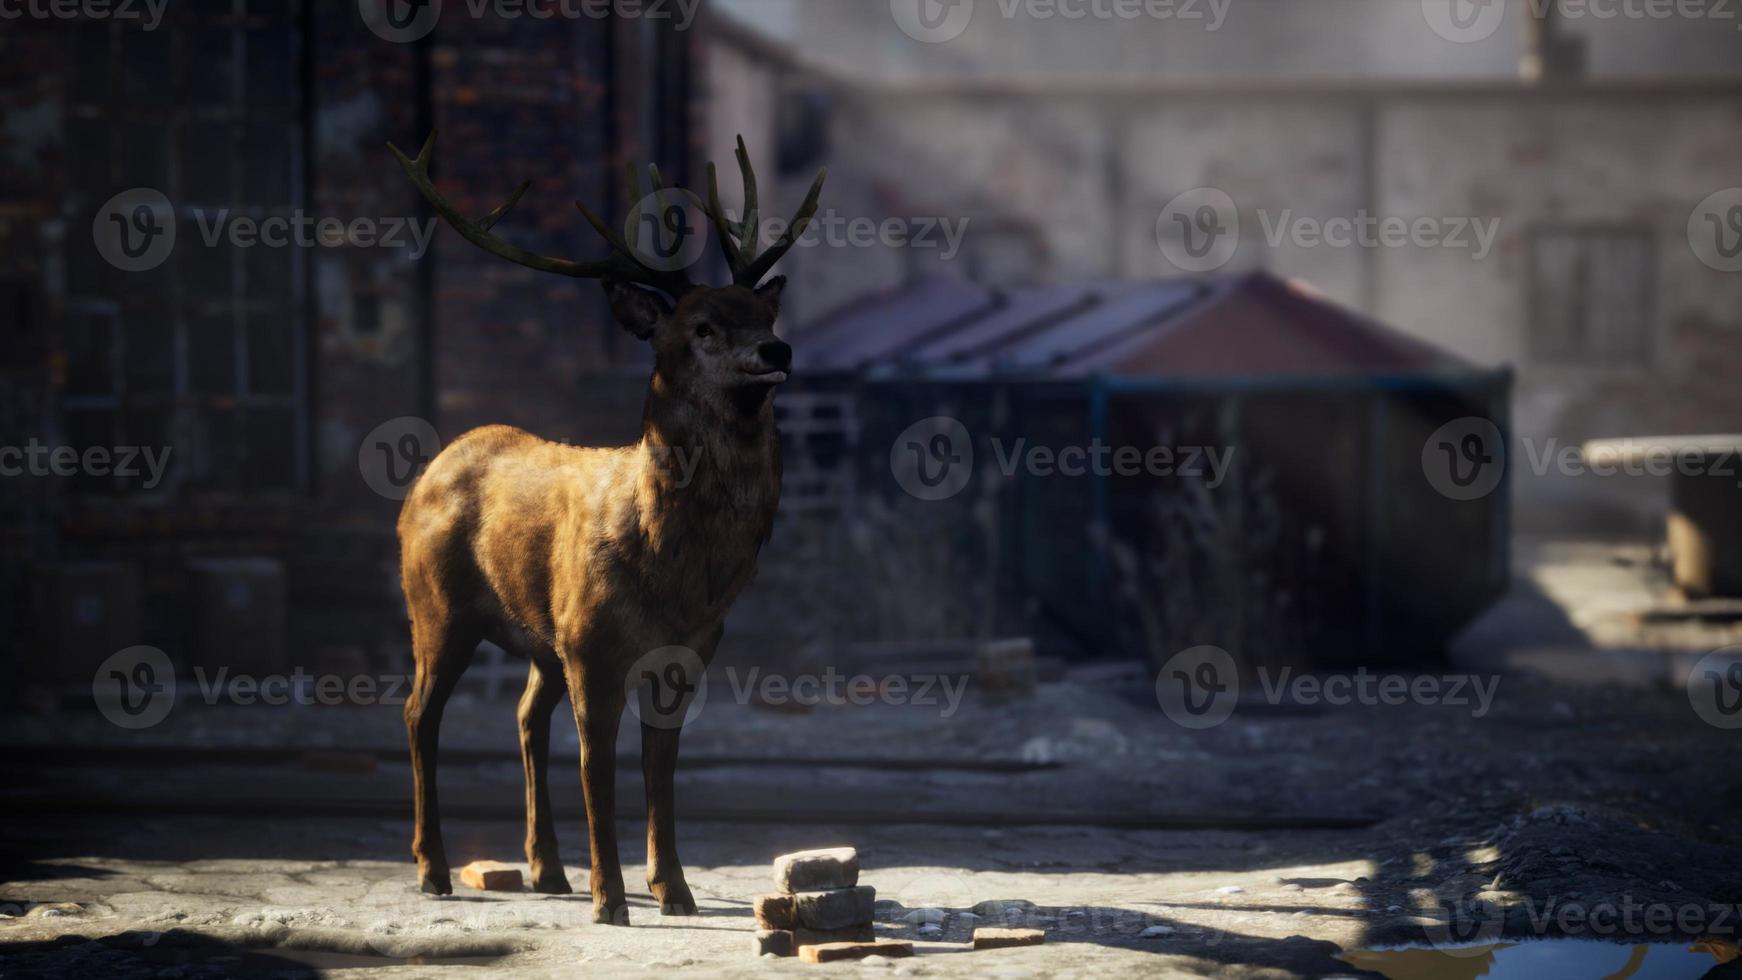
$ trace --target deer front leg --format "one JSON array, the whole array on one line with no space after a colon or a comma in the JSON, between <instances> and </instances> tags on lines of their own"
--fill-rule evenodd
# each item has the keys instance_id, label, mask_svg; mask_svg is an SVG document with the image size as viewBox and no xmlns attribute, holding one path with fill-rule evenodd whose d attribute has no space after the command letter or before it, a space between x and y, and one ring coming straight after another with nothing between
<instances>
[{"instance_id":1,"label":"deer front leg","mask_svg":"<svg viewBox=\"0 0 1742 980\"><path fill-rule=\"evenodd\" d=\"M651 894L659 902L662 916L697 915L697 905L687 884L676 846L674 777L683 721L687 714L687 697L672 712L642 712L642 764L647 807L647 880ZM711 661L724 627L715 627L698 646L699 661L703 669ZM691 678L688 683L700 683L702 678Z\"/></svg>"},{"instance_id":2,"label":"deer front leg","mask_svg":"<svg viewBox=\"0 0 1742 980\"><path fill-rule=\"evenodd\" d=\"M619 860L615 822L615 741L624 703L623 687L617 678L585 675L582 670L569 670L569 690L581 743L581 765L590 850L590 889L594 904L594 923L629 926L629 914Z\"/></svg>"},{"instance_id":3,"label":"deer front leg","mask_svg":"<svg viewBox=\"0 0 1742 980\"><path fill-rule=\"evenodd\" d=\"M697 906L685 879L676 848L674 801L674 775L682 727L664 727L644 721L642 725L642 763L647 806L647 881L652 896L659 902L661 915L697 915Z\"/></svg>"},{"instance_id":4,"label":"deer front leg","mask_svg":"<svg viewBox=\"0 0 1742 980\"><path fill-rule=\"evenodd\" d=\"M518 709L521 748L526 780L526 810L527 836L525 846L535 891L547 894L569 894L572 890L563 870L558 853L548 783L549 738L551 714L564 692L560 668L533 659L530 665L527 685Z\"/></svg>"}]
</instances>

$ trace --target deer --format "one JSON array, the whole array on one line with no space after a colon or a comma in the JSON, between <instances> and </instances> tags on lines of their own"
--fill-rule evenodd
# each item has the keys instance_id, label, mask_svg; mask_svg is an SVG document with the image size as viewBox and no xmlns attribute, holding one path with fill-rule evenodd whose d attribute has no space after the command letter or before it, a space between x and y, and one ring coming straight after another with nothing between
<instances>
[{"instance_id":1,"label":"deer","mask_svg":"<svg viewBox=\"0 0 1742 980\"><path fill-rule=\"evenodd\" d=\"M451 895L450 870L441 834L436 775L443 709L482 639L530 663L517 714L525 783L526 854L536 892L571 894L558 853L547 776L551 714L566 692L579 734L594 923L629 925L615 826L615 743L626 700L639 680L631 671L651 650L685 648L705 671L720 642L727 612L754 575L778 508L782 464L772 396L792 371L793 349L774 332L787 278L765 279L813 219L828 171L820 172L786 231L763 252L756 174L741 136L736 149L744 187L744 209L734 218L721 206L717 173L710 162L705 213L732 276L729 286L704 286L638 251L634 226L621 235L580 201L575 206L611 249L602 261L578 261L530 253L498 237L491 229L518 203L530 180L481 220L468 219L435 187L429 172L438 134L432 131L417 158L387 146L424 199L460 237L494 255L540 272L600 281L616 324L652 347L653 362L637 444L615 448L581 448L548 441L516 428L492 425L464 434L437 454L410 488L397 522L402 582L410 623L415 673L404 706L416 798L412 850L424 894ZM643 710L641 757L646 799L647 885L665 917L698 914L675 844L674 777L683 720L651 719ZM668 194L657 167L648 167L654 195ZM630 202L640 199L640 178L629 166ZM693 461L687 473L669 465L674 456Z\"/></svg>"}]
</instances>

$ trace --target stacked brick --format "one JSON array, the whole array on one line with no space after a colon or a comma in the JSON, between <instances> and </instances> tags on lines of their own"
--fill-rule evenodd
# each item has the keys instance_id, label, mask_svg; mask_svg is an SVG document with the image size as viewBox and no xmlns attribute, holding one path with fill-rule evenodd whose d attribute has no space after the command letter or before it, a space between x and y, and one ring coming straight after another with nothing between
<instances>
[{"instance_id":1,"label":"stacked brick","mask_svg":"<svg viewBox=\"0 0 1742 980\"><path fill-rule=\"evenodd\" d=\"M845 847L792 853L775 859L773 867L776 892L755 899L754 912L758 927L752 948L756 955L797 956L808 962L829 962L877 955L889 957L912 956L912 942L876 939L873 927L875 888L858 884L859 866L856 849Z\"/></svg>"}]
</instances>

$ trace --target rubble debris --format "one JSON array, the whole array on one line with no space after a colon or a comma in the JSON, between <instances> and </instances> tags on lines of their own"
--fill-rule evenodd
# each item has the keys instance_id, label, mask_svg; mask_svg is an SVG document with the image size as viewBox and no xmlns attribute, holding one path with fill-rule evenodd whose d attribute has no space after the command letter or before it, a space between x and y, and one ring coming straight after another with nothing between
<instances>
[{"instance_id":1,"label":"rubble debris","mask_svg":"<svg viewBox=\"0 0 1742 980\"><path fill-rule=\"evenodd\" d=\"M468 887L484 891L519 891L523 889L523 881L522 872L517 868L497 861L475 861L460 869L460 881Z\"/></svg>"},{"instance_id":2,"label":"rubble debris","mask_svg":"<svg viewBox=\"0 0 1742 980\"><path fill-rule=\"evenodd\" d=\"M795 896L790 894L761 895L754 900L753 909L755 918L759 927L766 930L790 930L796 926Z\"/></svg>"},{"instance_id":3,"label":"rubble debris","mask_svg":"<svg viewBox=\"0 0 1742 980\"><path fill-rule=\"evenodd\" d=\"M786 894L855 887L858 881L859 863L856 849L850 846L797 852L776 857L773 864L776 891Z\"/></svg>"},{"instance_id":4,"label":"rubble debris","mask_svg":"<svg viewBox=\"0 0 1742 980\"><path fill-rule=\"evenodd\" d=\"M804 946L799 949L799 956L802 961L810 963L823 963L863 959L870 956L879 956L891 958L912 957L913 945L910 941L890 940L878 940L873 942L851 943L831 943Z\"/></svg>"},{"instance_id":5,"label":"rubble debris","mask_svg":"<svg viewBox=\"0 0 1742 980\"><path fill-rule=\"evenodd\" d=\"M1044 931L1033 929L1008 929L983 927L974 929L972 944L975 950L993 949L1039 945L1043 944L1045 935Z\"/></svg>"},{"instance_id":6,"label":"rubble debris","mask_svg":"<svg viewBox=\"0 0 1742 980\"><path fill-rule=\"evenodd\" d=\"M834 930L859 925L869 925L873 920L875 889L871 885L801 893L794 897L795 915L798 926L815 930Z\"/></svg>"},{"instance_id":7,"label":"rubble debris","mask_svg":"<svg viewBox=\"0 0 1742 980\"><path fill-rule=\"evenodd\" d=\"M758 929L753 936L753 955L759 956L770 955L781 957L792 957L796 952L793 933L789 930L775 929Z\"/></svg>"}]
</instances>

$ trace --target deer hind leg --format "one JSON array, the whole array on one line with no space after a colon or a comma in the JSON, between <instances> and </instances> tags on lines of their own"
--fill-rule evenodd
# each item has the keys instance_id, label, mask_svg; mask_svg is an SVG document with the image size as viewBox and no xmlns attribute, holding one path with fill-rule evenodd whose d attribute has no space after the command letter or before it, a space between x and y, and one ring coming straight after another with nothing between
<instances>
[{"instance_id":1,"label":"deer hind leg","mask_svg":"<svg viewBox=\"0 0 1742 980\"><path fill-rule=\"evenodd\" d=\"M481 636L475 625L453 619L414 613L412 634L416 673L404 707L414 780L415 828L412 850L418 866L422 892L444 896L452 892L450 871L441 835L437 781L439 731L445 704L470 662Z\"/></svg>"},{"instance_id":2,"label":"deer hind leg","mask_svg":"<svg viewBox=\"0 0 1742 980\"><path fill-rule=\"evenodd\" d=\"M518 714L521 750L526 779L526 806L527 836L525 845L535 891L547 894L569 894L572 890L559 859L548 782L549 737L552 711L565 694L560 667L543 663L536 658L531 661L526 689L519 703Z\"/></svg>"},{"instance_id":3,"label":"deer hind leg","mask_svg":"<svg viewBox=\"0 0 1742 980\"><path fill-rule=\"evenodd\" d=\"M629 925L628 905L619 862L615 818L615 743L624 703L624 693L620 677L586 674L571 663L566 673L581 744L581 765L590 850L590 890L593 898L595 923Z\"/></svg>"}]
</instances>

